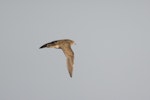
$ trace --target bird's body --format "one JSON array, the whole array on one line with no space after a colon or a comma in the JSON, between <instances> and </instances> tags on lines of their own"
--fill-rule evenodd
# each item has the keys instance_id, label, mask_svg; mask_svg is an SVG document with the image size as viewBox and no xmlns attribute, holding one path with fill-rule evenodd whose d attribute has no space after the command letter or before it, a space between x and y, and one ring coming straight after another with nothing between
<instances>
[{"instance_id":1,"label":"bird's body","mask_svg":"<svg viewBox=\"0 0 150 100\"><path fill-rule=\"evenodd\" d=\"M64 40L59 40L53 41L49 43L47 43L40 47L41 48L51 48L62 49L62 50L64 53L67 59L67 65L70 76L71 78L72 76L73 69L74 59L74 53L71 48L71 45L75 44L74 43L74 41L69 39L62 39Z\"/></svg>"}]
</instances>

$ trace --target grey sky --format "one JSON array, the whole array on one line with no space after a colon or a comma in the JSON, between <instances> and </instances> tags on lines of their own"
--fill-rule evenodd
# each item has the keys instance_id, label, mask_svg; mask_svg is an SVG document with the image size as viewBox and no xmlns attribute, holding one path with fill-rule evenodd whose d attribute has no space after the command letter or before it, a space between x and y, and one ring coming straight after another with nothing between
<instances>
[{"instance_id":1,"label":"grey sky","mask_svg":"<svg viewBox=\"0 0 150 100\"><path fill-rule=\"evenodd\" d=\"M1 44L0 53L0 100L150 100L150 5L149 7L150 1L146 0L109 0L93 1L95 0L87 1L75 0L43 1L45 0L39 1L26 0L22 1L12 0L13 1L5 0L1 0L0 3L0 46ZM76 45L72 47L75 53L75 63L74 67L73 78L70 78L66 66L66 59L61 50L53 49L39 49L39 47L45 43L46 43L54 40L68 38L75 41Z\"/></svg>"}]
</instances>

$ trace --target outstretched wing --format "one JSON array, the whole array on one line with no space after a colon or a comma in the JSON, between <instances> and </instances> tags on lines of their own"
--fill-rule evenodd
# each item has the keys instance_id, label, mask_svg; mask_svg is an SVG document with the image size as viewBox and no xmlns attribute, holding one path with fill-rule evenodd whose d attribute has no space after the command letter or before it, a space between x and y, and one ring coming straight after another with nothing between
<instances>
[{"instance_id":1,"label":"outstretched wing","mask_svg":"<svg viewBox=\"0 0 150 100\"><path fill-rule=\"evenodd\" d=\"M67 59L67 63L68 71L70 75L71 78L72 76L73 71L74 57L74 53L71 48L72 47L68 44L66 44L61 48L65 55Z\"/></svg>"}]
</instances>

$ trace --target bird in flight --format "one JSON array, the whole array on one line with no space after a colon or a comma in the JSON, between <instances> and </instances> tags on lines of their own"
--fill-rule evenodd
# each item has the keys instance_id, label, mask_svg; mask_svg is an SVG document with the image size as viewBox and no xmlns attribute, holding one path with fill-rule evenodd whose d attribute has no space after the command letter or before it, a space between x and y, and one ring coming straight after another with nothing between
<instances>
[{"instance_id":1,"label":"bird in flight","mask_svg":"<svg viewBox=\"0 0 150 100\"><path fill-rule=\"evenodd\" d=\"M73 70L74 58L74 53L72 49L71 50L71 45L75 44L76 43L72 40L68 39L64 39L60 40L56 40L49 43L47 43L41 46L40 49L43 48L51 48L62 49L62 50L64 53L66 57L67 62L67 66L70 77L72 77Z\"/></svg>"}]
</instances>

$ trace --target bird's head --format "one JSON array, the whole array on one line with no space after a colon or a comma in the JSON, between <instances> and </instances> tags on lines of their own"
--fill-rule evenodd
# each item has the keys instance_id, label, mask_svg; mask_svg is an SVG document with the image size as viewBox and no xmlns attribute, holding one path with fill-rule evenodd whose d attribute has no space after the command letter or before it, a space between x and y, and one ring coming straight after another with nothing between
<instances>
[{"instance_id":1,"label":"bird's head","mask_svg":"<svg viewBox=\"0 0 150 100\"><path fill-rule=\"evenodd\" d=\"M76 43L72 40L68 39L64 39L63 41L69 43L71 45L76 45Z\"/></svg>"},{"instance_id":2,"label":"bird's head","mask_svg":"<svg viewBox=\"0 0 150 100\"><path fill-rule=\"evenodd\" d=\"M76 45L76 43L72 40L70 40L70 44L72 45Z\"/></svg>"}]
</instances>

